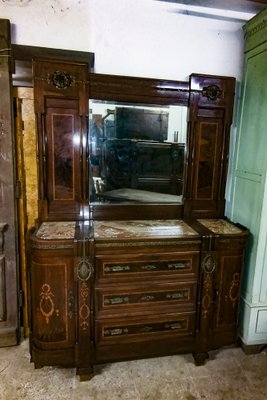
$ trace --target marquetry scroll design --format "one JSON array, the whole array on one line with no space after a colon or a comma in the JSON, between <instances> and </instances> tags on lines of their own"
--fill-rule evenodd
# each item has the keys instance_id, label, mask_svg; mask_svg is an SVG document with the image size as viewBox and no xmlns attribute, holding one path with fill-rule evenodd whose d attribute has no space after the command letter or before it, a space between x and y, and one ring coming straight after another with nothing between
<instances>
[{"instance_id":1,"label":"marquetry scroll design","mask_svg":"<svg viewBox=\"0 0 267 400\"><path fill-rule=\"evenodd\" d=\"M190 296L190 291L189 287L184 289L167 292L135 293L127 295L117 296L119 295L107 295L103 296L103 306L109 306L133 304L139 304L155 302L178 301L189 300Z\"/></svg>"},{"instance_id":2,"label":"marquetry scroll design","mask_svg":"<svg viewBox=\"0 0 267 400\"><path fill-rule=\"evenodd\" d=\"M223 97L223 92L220 88L219 86L215 85L210 85L208 86L203 88L202 93L203 96L208 98L209 100L214 101L218 99Z\"/></svg>"},{"instance_id":3,"label":"marquetry scroll design","mask_svg":"<svg viewBox=\"0 0 267 400\"><path fill-rule=\"evenodd\" d=\"M75 298L74 294L72 290L70 290L68 294L68 316L70 320L72 319L74 315L75 303Z\"/></svg>"},{"instance_id":4,"label":"marquetry scroll design","mask_svg":"<svg viewBox=\"0 0 267 400\"><path fill-rule=\"evenodd\" d=\"M180 319L176 321L166 322L159 322L136 325L130 325L107 327L103 327L103 337L105 338L130 335L145 334L160 332L180 331L184 331L188 329L188 319Z\"/></svg>"},{"instance_id":5,"label":"marquetry scroll design","mask_svg":"<svg viewBox=\"0 0 267 400\"><path fill-rule=\"evenodd\" d=\"M47 80L48 84L51 84L57 88L55 89L65 89L71 86L75 86L76 82L75 77L64 71L62 71L56 70L56 71L52 73L47 75Z\"/></svg>"},{"instance_id":6,"label":"marquetry scroll design","mask_svg":"<svg viewBox=\"0 0 267 400\"><path fill-rule=\"evenodd\" d=\"M45 283L42 286L41 291L39 297L40 297L39 306L38 310L45 319L47 325L50 321L50 319L54 314L59 317L59 311L60 310L55 307L54 297L55 297L52 291L51 292L51 287L49 284Z\"/></svg>"},{"instance_id":7,"label":"marquetry scroll design","mask_svg":"<svg viewBox=\"0 0 267 400\"><path fill-rule=\"evenodd\" d=\"M212 300L211 296L212 288L212 276L211 274L207 274L204 279L203 286L203 290L202 301L201 306L202 304L202 309L201 313L203 318L207 319L210 311Z\"/></svg>"},{"instance_id":8,"label":"marquetry scroll design","mask_svg":"<svg viewBox=\"0 0 267 400\"><path fill-rule=\"evenodd\" d=\"M192 260L182 260L180 261L173 261L155 262L141 263L135 262L122 264L124 263L118 264L104 264L104 273L107 274L125 273L148 272L157 272L172 271L187 270L191 270L192 266Z\"/></svg>"},{"instance_id":9,"label":"marquetry scroll design","mask_svg":"<svg viewBox=\"0 0 267 400\"><path fill-rule=\"evenodd\" d=\"M212 302L212 293L213 275L216 270L217 266L217 259L216 252L210 251L206 251L208 252L203 252L201 267L203 274L203 283L202 306L202 314L203 318L207 318L209 314Z\"/></svg>"},{"instance_id":10,"label":"marquetry scroll design","mask_svg":"<svg viewBox=\"0 0 267 400\"><path fill-rule=\"evenodd\" d=\"M84 331L88 329L89 328L90 318L90 309L88 304L89 302L89 289L86 282L82 282L80 286L80 305L79 310L80 324L80 328Z\"/></svg>"},{"instance_id":11,"label":"marquetry scroll design","mask_svg":"<svg viewBox=\"0 0 267 400\"><path fill-rule=\"evenodd\" d=\"M228 298L231 302L234 309L237 305L239 298L240 277L240 274L236 272L237 273L234 273L232 280L230 283L229 289L228 291L228 295L225 296L225 300L228 301Z\"/></svg>"}]
</instances>

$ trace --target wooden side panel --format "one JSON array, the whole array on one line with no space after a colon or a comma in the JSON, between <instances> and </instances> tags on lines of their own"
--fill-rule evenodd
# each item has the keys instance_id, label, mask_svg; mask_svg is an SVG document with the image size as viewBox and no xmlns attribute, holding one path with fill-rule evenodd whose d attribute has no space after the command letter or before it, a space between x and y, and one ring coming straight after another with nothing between
<instances>
[{"instance_id":1,"label":"wooden side panel","mask_svg":"<svg viewBox=\"0 0 267 400\"><path fill-rule=\"evenodd\" d=\"M89 158L88 143L88 80L89 66L85 63L80 63L49 60L34 60L33 65L35 110L37 122L38 136L39 182L39 217L43 219L63 219L67 220L82 218L82 208L87 207L88 199L88 162Z\"/></svg>"},{"instance_id":2,"label":"wooden side panel","mask_svg":"<svg viewBox=\"0 0 267 400\"><path fill-rule=\"evenodd\" d=\"M190 81L190 109L189 116L187 181L185 198L184 216L196 218L219 218L224 216L224 209L225 201L224 197L227 171L230 127L232 119L232 115L235 85L235 79L222 77L198 75L192 75Z\"/></svg>"},{"instance_id":3,"label":"wooden side panel","mask_svg":"<svg viewBox=\"0 0 267 400\"><path fill-rule=\"evenodd\" d=\"M1 50L0 65L0 91L1 95L0 108L0 219L0 223L7 223L5 235L5 275L2 295L6 300L6 309L5 320L0 322L0 346L11 345L17 344L19 337L19 299L17 245L17 230L16 197L15 189L16 181L16 174L15 167L16 163L15 156L15 142L13 122L13 107L11 87L11 77L12 71L11 67L10 46L10 24L8 20L0 19L0 46Z\"/></svg>"},{"instance_id":4,"label":"wooden side panel","mask_svg":"<svg viewBox=\"0 0 267 400\"><path fill-rule=\"evenodd\" d=\"M34 338L34 343L42 347L49 343L49 349L67 347L73 346L75 338L75 321L74 305L71 299L74 295L73 280L73 269L70 261L63 258L54 258L51 263L51 258L36 260L32 260L31 267L32 295L31 294L33 323L32 330Z\"/></svg>"}]
</instances>

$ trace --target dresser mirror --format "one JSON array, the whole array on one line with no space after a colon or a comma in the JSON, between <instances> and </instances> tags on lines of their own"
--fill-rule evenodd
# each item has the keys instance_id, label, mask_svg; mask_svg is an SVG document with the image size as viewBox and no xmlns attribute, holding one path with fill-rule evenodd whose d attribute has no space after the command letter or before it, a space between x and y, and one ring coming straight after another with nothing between
<instances>
[{"instance_id":1,"label":"dresser mirror","mask_svg":"<svg viewBox=\"0 0 267 400\"><path fill-rule=\"evenodd\" d=\"M182 203L184 188L184 166L188 108L184 106L172 105L164 105L114 101L94 100L90 99L89 104L89 152L90 156L89 191L89 200L91 204L128 203Z\"/></svg>"}]
</instances>

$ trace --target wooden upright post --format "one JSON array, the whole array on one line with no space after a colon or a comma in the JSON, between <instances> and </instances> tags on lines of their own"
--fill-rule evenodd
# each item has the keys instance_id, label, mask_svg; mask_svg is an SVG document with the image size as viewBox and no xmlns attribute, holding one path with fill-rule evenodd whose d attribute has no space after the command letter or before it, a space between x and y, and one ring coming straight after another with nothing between
<instances>
[{"instance_id":1,"label":"wooden upright post","mask_svg":"<svg viewBox=\"0 0 267 400\"><path fill-rule=\"evenodd\" d=\"M8 346L17 344L19 339L19 290L18 267L17 232L16 191L15 156L15 145L13 123L12 78L12 69L10 49L11 45L10 34L10 24L9 20L0 19L0 223L5 224L5 230L3 247L5 256L5 262L1 264L1 273L0 300L2 304L0 308L4 311L0 314L0 346Z\"/></svg>"}]
</instances>

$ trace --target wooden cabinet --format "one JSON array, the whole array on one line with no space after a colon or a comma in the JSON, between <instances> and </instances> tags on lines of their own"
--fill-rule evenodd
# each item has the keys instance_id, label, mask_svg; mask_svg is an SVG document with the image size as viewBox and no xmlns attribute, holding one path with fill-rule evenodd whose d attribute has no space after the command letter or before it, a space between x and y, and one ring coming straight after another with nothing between
<instances>
[{"instance_id":1,"label":"wooden cabinet","mask_svg":"<svg viewBox=\"0 0 267 400\"><path fill-rule=\"evenodd\" d=\"M75 366L82 377L93 374L93 365L110 361L190 352L194 354L196 364L202 364L211 350L236 341L240 277L248 231L223 219L194 221L164 220L95 221L91 226L84 227L83 223L50 222L44 223L31 238L30 276L31 296L31 354L36 366L47 365Z\"/></svg>"},{"instance_id":2,"label":"wooden cabinet","mask_svg":"<svg viewBox=\"0 0 267 400\"><path fill-rule=\"evenodd\" d=\"M242 272L246 244L248 237L248 231L242 227L234 225L223 219L199 219L192 224L197 231L201 232L202 237L201 254L199 302L200 306L199 313L199 324L196 336L196 352L195 357L196 363L202 363L204 359L208 357L208 351L222 346L231 344L236 342L237 338L237 331Z\"/></svg>"},{"instance_id":3,"label":"wooden cabinet","mask_svg":"<svg viewBox=\"0 0 267 400\"><path fill-rule=\"evenodd\" d=\"M237 134L236 155L232 180L232 195L228 209L228 215L234 220L246 225L250 230L251 234L244 271L240 306L242 318L240 320L239 334L245 349L249 351L259 350L267 344L267 254L266 249L267 227L266 223L267 213L267 184L266 177L267 165L266 150L267 142L266 131L267 117L265 103L267 95L267 38L266 19L267 13L266 9L250 20L244 27L245 45L244 66L239 114L239 121Z\"/></svg>"},{"instance_id":4,"label":"wooden cabinet","mask_svg":"<svg viewBox=\"0 0 267 400\"><path fill-rule=\"evenodd\" d=\"M30 247L29 281L30 293L29 299L30 309L30 324L31 328L30 341L31 358L36 367L48 365L76 366L78 371L81 375L86 376L91 373L93 360L91 345L92 338L91 331L92 327L91 316L92 307L91 300L92 296L91 283L93 276L93 266L89 261L90 257L84 255L90 253L90 236L88 232L88 226L81 226L74 222L44 222L36 232L31 235L29 243ZM86 235L86 242L83 240Z\"/></svg>"},{"instance_id":5,"label":"wooden cabinet","mask_svg":"<svg viewBox=\"0 0 267 400\"><path fill-rule=\"evenodd\" d=\"M63 365L70 366L74 364L75 356L74 352L76 340L76 324L77 314L76 285L74 281L74 234L72 239L62 240L48 240L43 239L43 232L52 228L55 224L52 227L42 224L37 234L31 237L31 258L29 275L30 281L30 307L31 329L31 356L36 366L43 365Z\"/></svg>"},{"instance_id":6,"label":"wooden cabinet","mask_svg":"<svg viewBox=\"0 0 267 400\"><path fill-rule=\"evenodd\" d=\"M39 221L29 241L29 267L31 322L31 354L35 365L72 365L83 379L91 377L95 364L113 361L190 352L194 354L196 364L203 364L210 350L236 341L241 270L248 231L224 219L224 193L226 177L229 131L231 121L235 82L233 78L192 75L189 83L137 78L104 76L86 72L85 64L36 61L34 65L36 107L39 135ZM179 141L183 134L166 130L166 118L169 114L172 128L177 126L177 105L188 106L188 132L183 143ZM128 106L133 103L138 106L130 114L138 115L138 121L145 120L145 128L136 126L136 120L127 121L127 132L119 125L121 117L104 124L106 118L117 113L129 113ZM88 90L96 105L94 112L88 113ZM95 182L106 185L105 190L94 194ZM147 126L147 114L152 115L156 126ZM117 190L131 192L131 196L121 199ZM139 190L138 196L132 197L132 190Z\"/></svg>"}]
</instances>

